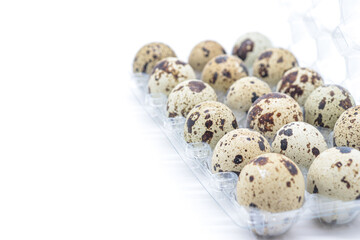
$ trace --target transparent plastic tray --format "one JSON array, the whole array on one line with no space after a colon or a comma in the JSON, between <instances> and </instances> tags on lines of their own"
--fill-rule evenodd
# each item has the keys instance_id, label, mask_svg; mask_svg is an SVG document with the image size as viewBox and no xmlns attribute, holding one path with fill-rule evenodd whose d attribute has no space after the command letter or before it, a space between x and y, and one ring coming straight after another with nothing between
<instances>
[{"instance_id":1,"label":"transparent plastic tray","mask_svg":"<svg viewBox=\"0 0 360 240\"><path fill-rule=\"evenodd\" d=\"M204 143L186 143L183 137L185 118L181 117L171 118L166 118L166 107L167 97L162 94L148 94L146 88L148 76L140 74L131 74L131 88L140 104L167 137L179 155L197 178L202 185L225 212L239 227L249 229L257 235L266 236L275 236L283 234L291 228L298 221L317 218L327 224L343 224L351 222L360 213L360 201L349 201L345 202L320 196L316 194L305 193L305 203L301 208L296 210L278 213L272 213L253 208L244 207L238 204L235 193L238 177L235 173L231 172L212 173L210 169L211 163L212 150L208 144ZM331 139L331 133L324 129L320 129L327 139ZM239 127L244 127L245 122L241 116L238 120ZM306 179L307 169L301 169ZM328 141L329 146L333 141Z\"/></svg>"},{"instance_id":2,"label":"transparent plastic tray","mask_svg":"<svg viewBox=\"0 0 360 240\"><path fill-rule=\"evenodd\" d=\"M349 223L356 218L360 211L360 200L349 201L345 202L306 192L304 205L299 209L292 211L277 213L264 212L258 209L240 206L236 199L236 184L239 177L233 172L223 172L214 174L210 171L212 151L209 145L203 143L187 144L183 138L184 118L167 118L165 112L167 97L161 94L148 94L146 88L148 76L143 74L131 74L131 88L140 103L155 122L162 130L185 163L192 171L199 181L224 211L239 227L249 229L257 235L266 236L275 236L285 233L295 224L300 221L312 219L318 219L326 224L337 225ZM360 17L358 13L360 9L360 1L354 0L323 0L309 1L285 1L284 6L288 8L292 42L288 47L296 56L301 66L312 68L321 74L327 84L339 84L349 89L356 102L360 103L360 92L356 87L360 86L360 30ZM332 132L327 129L319 129L327 141L328 145L332 148ZM234 112L238 122L239 127L245 127L245 114ZM307 170L301 169L306 181ZM219 102L223 100L224 96L218 96Z\"/></svg>"}]
</instances>

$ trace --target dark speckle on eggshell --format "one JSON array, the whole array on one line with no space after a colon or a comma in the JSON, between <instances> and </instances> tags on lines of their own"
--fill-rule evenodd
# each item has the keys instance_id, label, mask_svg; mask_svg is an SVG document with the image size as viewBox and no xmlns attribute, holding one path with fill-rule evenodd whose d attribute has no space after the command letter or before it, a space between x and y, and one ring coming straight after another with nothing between
<instances>
[{"instance_id":1,"label":"dark speckle on eggshell","mask_svg":"<svg viewBox=\"0 0 360 240\"><path fill-rule=\"evenodd\" d=\"M318 193L318 189L316 185L314 185L313 193L315 194Z\"/></svg>"},{"instance_id":2,"label":"dark speckle on eggshell","mask_svg":"<svg viewBox=\"0 0 360 240\"><path fill-rule=\"evenodd\" d=\"M213 132L209 131L206 131L202 136L202 142L210 142L213 136Z\"/></svg>"},{"instance_id":3,"label":"dark speckle on eggshell","mask_svg":"<svg viewBox=\"0 0 360 240\"><path fill-rule=\"evenodd\" d=\"M226 69L225 68L222 72L222 74L224 77L231 78L231 73Z\"/></svg>"},{"instance_id":4,"label":"dark speckle on eggshell","mask_svg":"<svg viewBox=\"0 0 360 240\"><path fill-rule=\"evenodd\" d=\"M226 62L228 58L227 56L219 56L215 58L215 62L218 64Z\"/></svg>"},{"instance_id":5,"label":"dark speckle on eggshell","mask_svg":"<svg viewBox=\"0 0 360 240\"><path fill-rule=\"evenodd\" d=\"M186 63L180 60L177 60L175 63L179 65L181 65L185 66L186 64Z\"/></svg>"},{"instance_id":6,"label":"dark speckle on eggshell","mask_svg":"<svg viewBox=\"0 0 360 240\"><path fill-rule=\"evenodd\" d=\"M324 108L326 104L326 98L324 97L319 104L318 108L320 109L324 109Z\"/></svg>"},{"instance_id":7,"label":"dark speckle on eggshell","mask_svg":"<svg viewBox=\"0 0 360 240\"><path fill-rule=\"evenodd\" d=\"M240 155L236 155L233 161L235 164L239 164L243 162L243 157Z\"/></svg>"},{"instance_id":8,"label":"dark speckle on eggshell","mask_svg":"<svg viewBox=\"0 0 360 240\"><path fill-rule=\"evenodd\" d=\"M260 64L258 71L258 73L261 77L265 78L268 77L268 71L265 65L264 64Z\"/></svg>"},{"instance_id":9,"label":"dark speckle on eggshell","mask_svg":"<svg viewBox=\"0 0 360 240\"><path fill-rule=\"evenodd\" d=\"M240 59L245 60L248 52L254 51L253 50L254 46L254 42L253 41L249 39L245 39L238 48L234 48L233 50L233 54L238 56Z\"/></svg>"},{"instance_id":10,"label":"dark speckle on eggshell","mask_svg":"<svg viewBox=\"0 0 360 240\"><path fill-rule=\"evenodd\" d=\"M296 167L291 161L284 159L281 160L281 161L285 166L287 168L291 175L293 175L293 176L298 174L298 171Z\"/></svg>"},{"instance_id":11,"label":"dark speckle on eggshell","mask_svg":"<svg viewBox=\"0 0 360 240\"><path fill-rule=\"evenodd\" d=\"M341 182L345 183L347 188L349 189L351 186L349 182L349 181L346 180L346 176L344 176L341 180Z\"/></svg>"},{"instance_id":12,"label":"dark speckle on eggshell","mask_svg":"<svg viewBox=\"0 0 360 240\"><path fill-rule=\"evenodd\" d=\"M284 130L284 135L287 136L292 136L293 134L293 133L292 129L288 129Z\"/></svg>"},{"instance_id":13,"label":"dark speckle on eggshell","mask_svg":"<svg viewBox=\"0 0 360 240\"><path fill-rule=\"evenodd\" d=\"M318 148L314 147L313 146L312 151L313 154L316 158L320 153L320 152Z\"/></svg>"},{"instance_id":14,"label":"dark speckle on eggshell","mask_svg":"<svg viewBox=\"0 0 360 240\"><path fill-rule=\"evenodd\" d=\"M257 205L253 203L251 203L250 202L249 207L256 208L257 208Z\"/></svg>"},{"instance_id":15,"label":"dark speckle on eggshell","mask_svg":"<svg viewBox=\"0 0 360 240\"><path fill-rule=\"evenodd\" d=\"M281 150L285 151L287 149L287 145L288 145L287 139L282 139L280 143L281 143Z\"/></svg>"},{"instance_id":16,"label":"dark speckle on eggshell","mask_svg":"<svg viewBox=\"0 0 360 240\"><path fill-rule=\"evenodd\" d=\"M198 93L200 93L204 88L205 90L206 86L203 82L199 81L191 81L188 83L188 87L189 87L191 91Z\"/></svg>"},{"instance_id":17,"label":"dark speckle on eggshell","mask_svg":"<svg viewBox=\"0 0 360 240\"><path fill-rule=\"evenodd\" d=\"M259 157L255 159L254 158L253 163L255 165L265 165L268 161L268 157Z\"/></svg>"},{"instance_id":18,"label":"dark speckle on eggshell","mask_svg":"<svg viewBox=\"0 0 360 240\"><path fill-rule=\"evenodd\" d=\"M235 121L237 120L233 120L232 123L233 128L236 129L238 126L237 122Z\"/></svg>"},{"instance_id":19,"label":"dark speckle on eggshell","mask_svg":"<svg viewBox=\"0 0 360 240\"><path fill-rule=\"evenodd\" d=\"M271 51L266 51L262 53L258 58L258 60L261 60L265 58L270 58L271 57L273 52Z\"/></svg>"},{"instance_id":20,"label":"dark speckle on eggshell","mask_svg":"<svg viewBox=\"0 0 360 240\"><path fill-rule=\"evenodd\" d=\"M204 47L202 47L202 49L204 52L204 56L207 57L209 56L210 51Z\"/></svg>"},{"instance_id":21,"label":"dark speckle on eggshell","mask_svg":"<svg viewBox=\"0 0 360 240\"><path fill-rule=\"evenodd\" d=\"M258 95L254 92L252 92L252 96L251 101L253 104L259 97L260 96L256 96Z\"/></svg>"},{"instance_id":22,"label":"dark speckle on eggshell","mask_svg":"<svg viewBox=\"0 0 360 240\"><path fill-rule=\"evenodd\" d=\"M200 113L199 112L195 112L191 114L187 120L187 123L188 133L192 133L192 128L195 123L199 118L200 117Z\"/></svg>"},{"instance_id":23,"label":"dark speckle on eggshell","mask_svg":"<svg viewBox=\"0 0 360 240\"><path fill-rule=\"evenodd\" d=\"M217 80L218 74L216 71L213 75L213 76L210 80L209 82L213 84L215 84L216 80Z\"/></svg>"}]
</instances>

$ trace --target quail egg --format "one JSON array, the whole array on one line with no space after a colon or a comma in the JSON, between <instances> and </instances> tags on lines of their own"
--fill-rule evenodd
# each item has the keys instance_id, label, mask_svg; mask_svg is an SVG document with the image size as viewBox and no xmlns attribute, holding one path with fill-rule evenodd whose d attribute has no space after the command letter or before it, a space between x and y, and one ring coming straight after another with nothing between
<instances>
[{"instance_id":1,"label":"quail egg","mask_svg":"<svg viewBox=\"0 0 360 240\"><path fill-rule=\"evenodd\" d=\"M232 109L245 112L248 111L252 104L260 97L271 92L269 85L263 81L255 77L245 77L238 80L230 86L226 96L225 103L228 106Z\"/></svg>"},{"instance_id":2,"label":"quail egg","mask_svg":"<svg viewBox=\"0 0 360 240\"><path fill-rule=\"evenodd\" d=\"M267 153L257 157L248 163L241 171L237 185L237 193L236 191L237 200L240 205L252 207L271 212L281 212L293 210L300 208L303 204L304 200L305 187L304 178L301 172L295 163L285 156L277 153Z\"/></svg>"},{"instance_id":3,"label":"quail egg","mask_svg":"<svg viewBox=\"0 0 360 240\"><path fill-rule=\"evenodd\" d=\"M172 49L168 46L162 43L156 42L152 43L150 43L144 46L137 52L133 62L133 72L136 73L143 73L150 74L156 63L161 60L168 57L176 57L176 55Z\"/></svg>"},{"instance_id":4,"label":"quail egg","mask_svg":"<svg viewBox=\"0 0 360 240\"><path fill-rule=\"evenodd\" d=\"M318 129L307 123L303 122L292 122L281 127L276 134L272 143L272 148L273 152L280 153L288 157L301 167L309 168L312 162L319 154L327 149L327 144L323 136Z\"/></svg>"},{"instance_id":5,"label":"quail egg","mask_svg":"<svg viewBox=\"0 0 360 240\"><path fill-rule=\"evenodd\" d=\"M315 89L323 85L324 81L318 73L308 68L294 67L287 71L279 82L277 86L277 91L291 96L302 106L304 105L307 98Z\"/></svg>"},{"instance_id":6,"label":"quail egg","mask_svg":"<svg viewBox=\"0 0 360 240\"><path fill-rule=\"evenodd\" d=\"M176 58L167 58L162 60L156 64L149 79L148 86L148 93L162 93L168 95L175 86L179 83L186 80L191 79L196 79L195 74L191 66L187 63L183 62Z\"/></svg>"},{"instance_id":7,"label":"quail egg","mask_svg":"<svg viewBox=\"0 0 360 240\"><path fill-rule=\"evenodd\" d=\"M208 62L213 58L219 55L227 54L226 53L226 52L222 46L218 43L214 41L208 40L207 41L203 41L197 44L192 50L190 54L188 62L192 67L195 71L197 71L201 72L206 64Z\"/></svg>"},{"instance_id":8,"label":"quail egg","mask_svg":"<svg viewBox=\"0 0 360 240\"><path fill-rule=\"evenodd\" d=\"M207 63L204 68L202 74L202 80L208 83L217 91L222 92L226 92L231 85L237 80L243 77L248 76L248 71L242 60L234 56L221 55L214 58Z\"/></svg>"},{"instance_id":9,"label":"quail egg","mask_svg":"<svg viewBox=\"0 0 360 240\"><path fill-rule=\"evenodd\" d=\"M254 62L253 67L253 75L260 78L266 82L271 86L275 86L280 80L283 76L286 71L298 65L297 61L295 57L292 53L287 50L280 48L270 48L261 53Z\"/></svg>"},{"instance_id":10,"label":"quail egg","mask_svg":"<svg viewBox=\"0 0 360 240\"><path fill-rule=\"evenodd\" d=\"M168 117L172 117L181 116L186 117L190 110L198 104L202 102L210 100L213 101L217 101L217 96L215 92L212 87L200 80L193 79L191 80L187 80L180 83L173 89L169 95L167 103L167 113Z\"/></svg>"},{"instance_id":11,"label":"quail egg","mask_svg":"<svg viewBox=\"0 0 360 240\"><path fill-rule=\"evenodd\" d=\"M334 129L334 136L333 141L335 146L345 146L354 148L360 151L360 106L356 106L346 110L346 111L341 114L339 118L336 122Z\"/></svg>"},{"instance_id":12,"label":"quail egg","mask_svg":"<svg viewBox=\"0 0 360 240\"><path fill-rule=\"evenodd\" d=\"M230 109L225 105L219 102L211 101L205 101L195 106L188 114L185 122L184 131L184 135L185 141L189 143L204 142L208 143L213 149L218 141L227 133L237 128L238 127L236 119L234 115Z\"/></svg>"},{"instance_id":13,"label":"quail egg","mask_svg":"<svg viewBox=\"0 0 360 240\"><path fill-rule=\"evenodd\" d=\"M307 99L304 106L305 110L305 120L309 123L316 126L333 129L334 126L337 120L344 111L350 108L355 105L354 99L348 91L342 87L337 85L325 85L314 90Z\"/></svg>"},{"instance_id":14,"label":"quail egg","mask_svg":"<svg viewBox=\"0 0 360 240\"><path fill-rule=\"evenodd\" d=\"M270 40L265 36L264 35L257 32L250 32L245 34L238 38L233 48L232 53L234 55L238 57L243 60L247 68L251 68L257 56L261 53L267 49L272 47L272 44Z\"/></svg>"},{"instance_id":15,"label":"quail egg","mask_svg":"<svg viewBox=\"0 0 360 240\"><path fill-rule=\"evenodd\" d=\"M307 175L307 192L314 193L344 201L360 199L360 152L355 149L347 147L338 147L334 148L331 148L321 153L313 162Z\"/></svg>"},{"instance_id":16,"label":"quail egg","mask_svg":"<svg viewBox=\"0 0 360 240\"><path fill-rule=\"evenodd\" d=\"M302 111L298 103L294 99L289 96L285 94L279 93L270 93L257 99L251 107L248 112L247 119L247 126L250 128L260 132L266 137L270 139L273 138L277 131L283 126L288 123L296 121L303 121L303 116Z\"/></svg>"},{"instance_id":17,"label":"quail egg","mask_svg":"<svg viewBox=\"0 0 360 240\"><path fill-rule=\"evenodd\" d=\"M259 133L248 129L242 128L244 129L235 129L223 136L217 144L214 150L212 158L212 172L226 172L231 171L239 174L244 166L248 163L254 158L262 154L267 153L271 151L270 145L266 139Z\"/></svg>"}]
</instances>

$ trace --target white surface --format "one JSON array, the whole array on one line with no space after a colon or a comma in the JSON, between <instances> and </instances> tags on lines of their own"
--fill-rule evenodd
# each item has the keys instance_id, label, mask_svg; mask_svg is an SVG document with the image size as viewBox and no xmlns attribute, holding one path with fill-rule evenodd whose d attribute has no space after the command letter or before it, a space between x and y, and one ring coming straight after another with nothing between
<instances>
[{"instance_id":1,"label":"white surface","mask_svg":"<svg viewBox=\"0 0 360 240\"><path fill-rule=\"evenodd\" d=\"M124 5L118 1L6 1L1 1L0 7L0 239L248 239L255 237L246 230L237 228L215 203L179 158L161 132L145 114L127 88L128 72L134 55L138 48L150 41L162 41L171 45L180 57L185 60L193 45L204 39L218 40L230 53L234 40L244 32L258 30L268 35L276 45L285 47L289 45L290 33L286 22L287 16L273 1L214 1L202 2L192 1L168 2L148 1L144 2L128 1ZM331 229L312 221L297 224L283 239L336 239L340 238L357 239L360 233L358 220L347 226Z\"/></svg>"}]
</instances>

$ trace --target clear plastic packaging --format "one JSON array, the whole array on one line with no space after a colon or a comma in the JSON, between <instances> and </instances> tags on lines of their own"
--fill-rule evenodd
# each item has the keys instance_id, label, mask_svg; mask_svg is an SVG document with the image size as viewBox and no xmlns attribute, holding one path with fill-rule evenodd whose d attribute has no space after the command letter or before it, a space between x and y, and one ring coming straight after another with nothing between
<instances>
[{"instance_id":1,"label":"clear plastic packaging","mask_svg":"<svg viewBox=\"0 0 360 240\"><path fill-rule=\"evenodd\" d=\"M283 234L291 228L297 222L303 220L317 218L323 222L329 224L344 224L350 222L357 216L360 211L360 201L351 201L347 202L331 199L306 192L304 205L299 209L292 211L277 213L273 213L262 211L258 209L244 207L239 205L236 199L236 185L239 177L233 172L222 172L213 174L210 168L211 162L212 150L208 144L204 143L186 143L183 137L185 118L181 117L171 118L167 118L165 113L166 107L166 96L162 94L147 94L146 89L147 75L132 75L132 89L139 102L162 130L180 156L198 179L203 186L219 205L238 226L242 228L247 228L257 235L266 236L275 236ZM326 138L330 140L332 132L327 129L320 129ZM239 120L239 126L244 127L244 117ZM305 178L306 178L307 169L301 169ZM331 146L332 140L327 142ZM240 116L244 116L240 112Z\"/></svg>"},{"instance_id":2,"label":"clear plastic packaging","mask_svg":"<svg viewBox=\"0 0 360 240\"><path fill-rule=\"evenodd\" d=\"M239 177L234 173L230 172L211 173L211 162L212 150L207 143L186 143L183 137L185 119L182 117L166 118L166 105L167 97L162 94L148 94L146 88L148 76L144 74L131 74L132 89L139 102L165 134L175 149L203 186L226 213L239 227L248 229L257 235L269 237L283 234L299 221L311 219L318 219L322 222L329 225L337 225L349 223L359 215L360 209L360 200L346 202L318 195L305 192L305 201L302 207L296 210L278 213L272 213L239 205L236 199L236 185ZM360 63L360 33L357 29L360 23L360 18L352 8L357 1L352 0L330 1L320 0L308 10L304 9L300 12L293 11L289 20L292 37L292 44L288 47L298 58L301 66L311 67L322 75L326 83L334 83L342 85L350 90L358 104L360 100L360 91L352 91L360 75L360 71L358 67ZM318 128L327 141L329 147L333 147L333 134L331 130L323 128ZM239 127L246 127L246 113L234 111ZM302 172L306 183L307 169L301 168ZM334 14L323 14L324 7ZM302 53L311 51L312 55L306 55ZM223 101L225 96L221 95L219 101Z\"/></svg>"}]
</instances>

